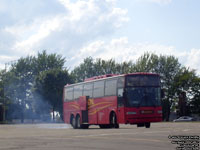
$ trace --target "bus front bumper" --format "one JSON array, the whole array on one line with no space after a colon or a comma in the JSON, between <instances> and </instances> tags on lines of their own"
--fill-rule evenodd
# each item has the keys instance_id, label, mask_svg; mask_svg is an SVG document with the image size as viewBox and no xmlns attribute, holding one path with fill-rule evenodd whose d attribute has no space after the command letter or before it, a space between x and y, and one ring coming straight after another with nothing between
<instances>
[{"instance_id":1,"label":"bus front bumper","mask_svg":"<svg viewBox=\"0 0 200 150\"><path fill-rule=\"evenodd\" d=\"M162 117L146 117L142 118L127 118L126 120L126 124L137 124L141 123L156 122L161 122L162 121Z\"/></svg>"}]
</instances>

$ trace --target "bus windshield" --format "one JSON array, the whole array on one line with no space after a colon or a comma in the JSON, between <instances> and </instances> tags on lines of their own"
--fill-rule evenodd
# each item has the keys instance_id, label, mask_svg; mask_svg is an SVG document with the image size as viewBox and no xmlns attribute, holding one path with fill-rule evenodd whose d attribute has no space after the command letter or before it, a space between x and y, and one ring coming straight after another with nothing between
<instances>
[{"instance_id":1,"label":"bus windshield","mask_svg":"<svg viewBox=\"0 0 200 150\"><path fill-rule=\"evenodd\" d=\"M149 107L161 106L161 100L160 102L161 97L160 92L160 88L158 87L128 87L127 89L126 87L126 91L127 103L128 107L145 107L145 106Z\"/></svg>"},{"instance_id":2,"label":"bus windshield","mask_svg":"<svg viewBox=\"0 0 200 150\"><path fill-rule=\"evenodd\" d=\"M150 75L152 76L148 75L135 75L133 76L127 76L126 86L160 86L160 77L156 75Z\"/></svg>"}]
</instances>

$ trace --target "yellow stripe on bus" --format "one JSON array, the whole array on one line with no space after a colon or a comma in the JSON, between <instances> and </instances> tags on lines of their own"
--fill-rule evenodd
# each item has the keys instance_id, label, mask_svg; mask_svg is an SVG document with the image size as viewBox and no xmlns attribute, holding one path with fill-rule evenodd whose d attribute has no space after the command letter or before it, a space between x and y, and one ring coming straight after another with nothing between
<instances>
[{"instance_id":1,"label":"yellow stripe on bus","mask_svg":"<svg viewBox=\"0 0 200 150\"><path fill-rule=\"evenodd\" d=\"M68 105L77 109L80 109L80 106L75 104L70 104L72 105Z\"/></svg>"},{"instance_id":2,"label":"yellow stripe on bus","mask_svg":"<svg viewBox=\"0 0 200 150\"><path fill-rule=\"evenodd\" d=\"M93 115L100 111L113 105L114 104L111 104L98 108L95 110L89 113L89 115Z\"/></svg>"},{"instance_id":3,"label":"yellow stripe on bus","mask_svg":"<svg viewBox=\"0 0 200 150\"><path fill-rule=\"evenodd\" d=\"M88 107L89 109L102 104L110 104L114 102L101 102L99 103L98 103L91 105Z\"/></svg>"}]
</instances>

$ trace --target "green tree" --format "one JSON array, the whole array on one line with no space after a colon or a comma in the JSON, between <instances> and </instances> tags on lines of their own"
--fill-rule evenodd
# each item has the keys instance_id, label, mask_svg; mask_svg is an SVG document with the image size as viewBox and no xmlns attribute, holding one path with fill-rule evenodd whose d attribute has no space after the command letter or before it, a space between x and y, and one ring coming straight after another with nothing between
<instances>
[{"instance_id":1,"label":"green tree","mask_svg":"<svg viewBox=\"0 0 200 150\"><path fill-rule=\"evenodd\" d=\"M20 109L17 111L20 116L22 123L24 119L24 117L31 117L26 115L31 113L36 114L35 110L38 110L37 107L40 108L40 104L36 105L36 101L38 101L34 98L42 97L44 95L39 95L38 93L34 92L33 91L33 90L35 83L36 78L40 75L40 73L48 70L57 69L62 69L64 65L65 61L65 57L64 59L61 55L53 54L47 54L46 51L42 51L40 54L39 52L37 56L28 56L24 58L20 58L16 63L12 65L8 71L6 73L6 77L5 86L6 84L5 92L12 104L17 105L17 107L15 107ZM16 112L13 109L12 112Z\"/></svg>"},{"instance_id":2,"label":"green tree","mask_svg":"<svg viewBox=\"0 0 200 150\"><path fill-rule=\"evenodd\" d=\"M12 102L20 107L21 121L22 123L24 120L24 114L26 107L26 106L31 104L29 98L31 95L31 89L34 78L32 69L33 57L28 56L28 57L19 59L16 64L12 64L11 69L8 73L7 71L7 77L9 74L10 78L5 86L5 89L6 93L12 93L11 92L13 93L8 95L12 97L10 97L10 100L12 100Z\"/></svg>"},{"instance_id":3,"label":"green tree","mask_svg":"<svg viewBox=\"0 0 200 150\"><path fill-rule=\"evenodd\" d=\"M0 103L3 104L4 102L4 72L6 71L2 70L0 72Z\"/></svg>"},{"instance_id":4,"label":"green tree","mask_svg":"<svg viewBox=\"0 0 200 150\"><path fill-rule=\"evenodd\" d=\"M62 110L63 106L62 104L63 88L66 84L68 84L72 83L72 80L67 70L56 69L52 69L50 70L41 72L37 78L36 81L35 87L35 91L41 95L42 95L43 99L47 101L50 105L53 113L53 121L54 119L54 112L57 111L62 115L63 114Z\"/></svg>"},{"instance_id":5,"label":"green tree","mask_svg":"<svg viewBox=\"0 0 200 150\"><path fill-rule=\"evenodd\" d=\"M65 58L62 57L62 55L59 55L55 53L51 54L47 54L46 50L43 51L38 53L36 57L34 57L34 62L33 60L32 68L31 68L35 75L37 76L40 72L49 70L57 68L58 69L62 69L64 66L65 62Z\"/></svg>"},{"instance_id":6,"label":"green tree","mask_svg":"<svg viewBox=\"0 0 200 150\"><path fill-rule=\"evenodd\" d=\"M159 71L161 66L160 66L159 62L160 62L159 58L160 60L159 56L156 55L152 53L147 53L149 52L145 53L142 56L138 58L136 62L132 67L131 73L132 72L152 72L154 73Z\"/></svg>"},{"instance_id":7,"label":"green tree","mask_svg":"<svg viewBox=\"0 0 200 150\"><path fill-rule=\"evenodd\" d=\"M194 113L198 114L200 103L199 99L200 91L200 82L199 78L196 74L195 70L192 70L188 68L183 67L179 72L175 78L174 85L174 92L179 99L179 103L178 110L179 116L188 115L190 114L188 113ZM183 92L186 96L184 104L180 103L182 102L180 98Z\"/></svg>"},{"instance_id":8,"label":"green tree","mask_svg":"<svg viewBox=\"0 0 200 150\"><path fill-rule=\"evenodd\" d=\"M82 63L71 72L73 73L71 73L75 80L75 82L78 82L83 81L87 78L108 74L118 74L129 73L131 70L132 66L132 62L130 62L116 63L115 60L111 59L106 61L99 58L95 60L91 57L89 57L83 60L85 61Z\"/></svg>"},{"instance_id":9,"label":"green tree","mask_svg":"<svg viewBox=\"0 0 200 150\"><path fill-rule=\"evenodd\" d=\"M132 72L147 72L156 73L160 74L161 78L162 87L163 89L164 87L166 96L165 97L162 101L163 111L163 118L167 121L169 120L170 110L171 107L174 100L174 91L173 84L176 76L180 70L181 69L181 65L178 60L178 59L173 56L164 56L162 55L158 56L154 54L146 53L138 59L132 68Z\"/></svg>"},{"instance_id":10,"label":"green tree","mask_svg":"<svg viewBox=\"0 0 200 150\"><path fill-rule=\"evenodd\" d=\"M4 101L5 111L5 118L6 120L10 120L12 118L16 118L21 119L22 113L22 109L17 109L22 107L21 106L20 101L17 96L19 91L17 84L19 83L19 78L16 77L14 72L3 70L1 75L2 81L2 93Z\"/></svg>"},{"instance_id":11,"label":"green tree","mask_svg":"<svg viewBox=\"0 0 200 150\"><path fill-rule=\"evenodd\" d=\"M84 79L89 78L93 76L96 76L96 74L94 66L94 59L91 57L89 57L83 60L85 61L82 63L71 72L73 73L71 73L75 80L75 82L85 81L84 80Z\"/></svg>"},{"instance_id":12,"label":"green tree","mask_svg":"<svg viewBox=\"0 0 200 150\"><path fill-rule=\"evenodd\" d=\"M193 96L191 101L190 102L191 113L196 114L198 114L200 117L200 108L199 110L200 106L200 77L196 77L193 81L193 83L191 87L192 94Z\"/></svg>"},{"instance_id":13,"label":"green tree","mask_svg":"<svg viewBox=\"0 0 200 150\"><path fill-rule=\"evenodd\" d=\"M3 123L4 119L4 107L5 109L4 105L5 107L4 102L5 102L4 95L4 71L0 71L0 123Z\"/></svg>"}]
</instances>

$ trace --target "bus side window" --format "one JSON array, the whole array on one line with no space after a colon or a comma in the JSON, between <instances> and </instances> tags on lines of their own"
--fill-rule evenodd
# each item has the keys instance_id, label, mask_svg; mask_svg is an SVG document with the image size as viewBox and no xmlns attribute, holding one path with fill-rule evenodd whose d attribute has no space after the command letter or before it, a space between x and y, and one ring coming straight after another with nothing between
<instances>
[{"instance_id":1,"label":"bus side window","mask_svg":"<svg viewBox=\"0 0 200 150\"><path fill-rule=\"evenodd\" d=\"M88 84L84 84L83 96L89 96L90 98L93 97L93 83L86 83Z\"/></svg>"},{"instance_id":2,"label":"bus side window","mask_svg":"<svg viewBox=\"0 0 200 150\"><path fill-rule=\"evenodd\" d=\"M78 99L79 97L83 95L83 85L81 84L82 85L78 85L74 86L74 99Z\"/></svg>"},{"instance_id":3,"label":"bus side window","mask_svg":"<svg viewBox=\"0 0 200 150\"><path fill-rule=\"evenodd\" d=\"M102 80L100 81L98 81L94 82L93 95L94 98L103 97L104 95L104 82L106 81Z\"/></svg>"},{"instance_id":4,"label":"bus side window","mask_svg":"<svg viewBox=\"0 0 200 150\"><path fill-rule=\"evenodd\" d=\"M67 87L66 90L65 94L66 92L65 97L66 95L65 100L65 101L69 101L73 100L73 87Z\"/></svg>"},{"instance_id":5,"label":"bus side window","mask_svg":"<svg viewBox=\"0 0 200 150\"><path fill-rule=\"evenodd\" d=\"M106 80L105 85L105 96L116 96L116 94L117 90L116 92L117 86L117 80L115 79L108 79L110 80Z\"/></svg>"},{"instance_id":6,"label":"bus side window","mask_svg":"<svg viewBox=\"0 0 200 150\"><path fill-rule=\"evenodd\" d=\"M123 77L119 77L118 80L117 87L119 88L123 88L124 86L125 78Z\"/></svg>"}]
</instances>

